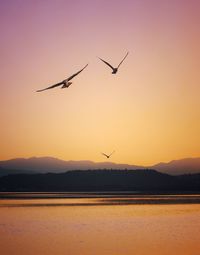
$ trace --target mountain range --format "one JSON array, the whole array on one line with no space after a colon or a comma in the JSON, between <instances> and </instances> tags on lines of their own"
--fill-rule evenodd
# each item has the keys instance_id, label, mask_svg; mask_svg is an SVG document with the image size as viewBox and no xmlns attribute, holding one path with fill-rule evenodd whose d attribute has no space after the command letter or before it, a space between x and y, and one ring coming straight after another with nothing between
<instances>
[{"instance_id":1,"label":"mountain range","mask_svg":"<svg viewBox=\"0 0 200 255\"><path fill-rule=\"evenodd\" d=\"M66 161L51 157L33 157L29 158L19 158L1 161L0 162L0 176L3 176L11 174L20 174L24 173L28 174L37 173L60 173L73 170L84 170L107 169L125 170L144 169L154 169L162 173L173 175L192 174L196 173L200 173L200 158L188 158L177 160L173 160L167 163L160 163L150 166L143 166L124 164L119 164L107 161L108 162L95 162L86 160L78 161Z\"/></svg>"}]
</instances>

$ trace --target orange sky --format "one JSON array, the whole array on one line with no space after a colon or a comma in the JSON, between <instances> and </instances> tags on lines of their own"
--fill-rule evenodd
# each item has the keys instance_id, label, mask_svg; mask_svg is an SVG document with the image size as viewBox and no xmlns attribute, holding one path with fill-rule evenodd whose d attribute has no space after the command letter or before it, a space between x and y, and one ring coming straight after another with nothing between
<instances>
[{"instance_id":1,"label":"orange sky","mask_svg":"<svg viewBox=\"0 0 200 255\"><path fill-rule=\"evenodd\" d=\"M1 69L0 74L0 107L1 128L0 139L1 143L0 160L18 157L45 156L52 156L67 160L85 160L102 161L101 151L108 153L115 149L112 162L148 165L158 162L181 158L200 156L200 74L199 70L200 64L200 2L196 0L171 0L167 1L147 0L134 1L130 0L107 0L45 1L22 0L10 1L2 0L0 4L0 31L1 35L0 52ZM82 68L88 62L89 67L73 80L73 85L63 91L59 88L35 94L35 90L43 88L60 81ZM111 75L111 70L98 60L96 56L100 56L116 66L128 49L131 52L116 75Z\"/></svg>"}]
</instances>

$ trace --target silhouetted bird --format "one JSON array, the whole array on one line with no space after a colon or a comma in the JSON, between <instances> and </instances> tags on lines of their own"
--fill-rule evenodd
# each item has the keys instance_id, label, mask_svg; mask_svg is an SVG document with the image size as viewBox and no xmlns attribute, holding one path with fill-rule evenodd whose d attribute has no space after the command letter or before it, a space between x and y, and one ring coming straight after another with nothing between
<instances>
[{"instance_id":1,"label":"silhouetted bird","mask_svg":"<svg viewBox=\"0 0 200 255\"><path fill-rule=\"evenodd\" d=\"M128 51L125 56L116 68L115 68L110 64L104 60L100 58L99 59L105 63L107 65L113 70L112 73L112 74L116 74L120 66L128 55L129 53Z\"/></svg>"},{"instance_id":2,"label":"silhouetted bird","mask_svg":"<svg viewBox=\"0 0 200 255\"><path fill-rule=\"evenodd\" d=\"M104 153L100 153L103 155L108 158L110 158L110 157L115 151L112 152L112 153L108 155Z\"/></svg>"},{"instance_id":3,"label":"silhouetted bird","mask_svg":"<svg viewBox=\"0 0 200 255\"><path fill-rule=\"evenodd\" d=\"M88 64L85 66L79 71L68 78L58 83L46 88L39 90L35 91L38 92L40 92L46 90L54 88L61 85L63 86L60 88L68 88L72 83L73 82L68 82L71 80L81 72L88 66Z\"/></svg>"}]
</instances>

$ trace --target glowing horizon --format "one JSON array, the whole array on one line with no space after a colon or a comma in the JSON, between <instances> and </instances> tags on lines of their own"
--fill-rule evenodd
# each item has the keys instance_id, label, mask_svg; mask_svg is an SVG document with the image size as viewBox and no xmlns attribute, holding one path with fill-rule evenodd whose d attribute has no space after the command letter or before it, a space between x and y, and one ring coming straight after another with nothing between
<instances>
[{"instance_id":1,"label":"glowing horizon","mask_svg":"<svg viewBox=\"0 0 200 255\"><path fill-rule=\"evenodd\" d=\"M200 92L200 32L199 28L200 18L200 2L193 0L178 0L163 2L156 0L95 1L89 0L66 1L60 0L56 1L50 0L44 2L29 0L25 2L20 0L8 1L2 0L0 4L1 42L1 73L0 78L1 86L0 101L1 135L0 133L1 147L0 160L21 157L25 158L35 156L51 156L66 160L91 160L96 162L105 161L100 152L108 153L115 150L116 154L109 160L118 163L145 165L152 165L159 162L166 162L176 159L195 157L200 157L200 102L199 98ZM68 89L61 90L57 88L37 94L35 91L59 82L82 68L88 62L89 66L78 76L74 78L73 83ZM112 75L108 67L98 60L97 55L116 66L128 50L129 54L116 75Z\"/></svg>"}]
</instances>

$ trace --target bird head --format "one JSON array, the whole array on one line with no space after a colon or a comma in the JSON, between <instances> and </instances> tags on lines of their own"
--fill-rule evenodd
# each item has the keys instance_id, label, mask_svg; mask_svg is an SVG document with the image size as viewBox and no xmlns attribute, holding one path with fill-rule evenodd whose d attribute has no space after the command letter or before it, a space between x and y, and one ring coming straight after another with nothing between
<instances>
[{"instance_id":1,"label":"bird head","mask_svg":"<svg viewBox=\"0 0 200 255\"><path fill-rule=\"evenodd\" d=\"M112 74L116 74L118 70L118 68L114 68Z\"/></svg>"}]
</instances>

